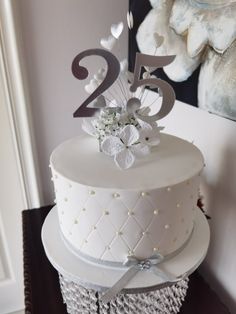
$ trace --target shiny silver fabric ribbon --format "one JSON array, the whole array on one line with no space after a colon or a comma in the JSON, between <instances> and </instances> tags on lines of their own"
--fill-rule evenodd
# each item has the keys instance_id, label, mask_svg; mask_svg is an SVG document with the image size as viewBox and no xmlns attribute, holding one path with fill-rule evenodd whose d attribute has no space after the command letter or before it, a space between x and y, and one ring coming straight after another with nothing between
<instances>
[{"instance_id":1,"label":"shiny silver fabric ribbon","mask_svg":"<svg viewBox=\"0 0 236 314\"><path fill-rule=\"evenodd\" d=\"M160 254L156 254L147 259L140 260L133 256L128 256L126 260L123 265L129 267L122 277L110 288L101 296L101 302L107 303L119 293L128 283L139 271L150 271L167 282L173 283L183 279L185 275L176 277L166 271L161 270L157 265L161 263L165 258Z\"/></svg>"}]
</instances>

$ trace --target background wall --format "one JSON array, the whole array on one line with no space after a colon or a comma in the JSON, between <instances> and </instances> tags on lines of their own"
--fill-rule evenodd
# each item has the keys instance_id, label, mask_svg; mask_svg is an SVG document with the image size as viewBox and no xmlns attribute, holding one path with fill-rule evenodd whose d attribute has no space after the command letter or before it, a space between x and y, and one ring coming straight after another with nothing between
<instances>
[{"instance_id":1,"label":"background wall","mask_svg":"<svg viewBox=\"0 0 236 314\"><path fill-rule=\"evenodd\" d=\"M71 74L71 63L75 56L83 50L91 48L100 48L100 38L110 35L110 26L123 20L125 23L128 4L128 0L101 0L97 1L85 0L39 0L22 0L15 1L18 24L22 31L21 45L23 50L24 61L29 83L29 95L31 99L36 141L41 178L44 203L52 203L53 197L52 186L48 167L50 154L57 145L68 138L77 135L81 132L80 119L73 119L72 114L89 95L83 90L87 81L80 82ZM127 27L113 51L121 58L127 57L128 45L128 34ZM85 62L92 74L96 72L101 64L100 59L91 57Z\"/></svg>"},{"instance_id":2,"label":"background wall","mask_svg":"<svg viewBox=\"0 0 236 314\"><path fill-rule=\"evenodd\" d=\"M80 133L80 120L72 118L72 114L86 96L83 88L86 83L80 82L73 77L70 70L71 63L75 55L81 51L93 47L99 47L100 38L109 35L110 25L126 19L126 14L128 7L128 0L101 0L97 1L85 0L49 0L22 0L17 2L20 26L22 33L22 45L24 50L25 64L29 85L32 106L37 149L45 204L52 203L53 195L48 166L50 154L55 147L64 140ZM211 228L211 243L208 256L200 270L231 309L231 313L236 313L236 256L234 239L236 235L236 143L235 139L236 131L236 123L210 114L182 103L177 102L172 112L160 123L166 126L166 131L194 142L203 152L206 162L206 166L202 188L202 193L205 197L204 202L209 214L212 218L210 222ZM120 56L127 56L127 32L123 36L117 51ZM89 64L94 73L97 61L89 59Z\"/></svg>"}]
</instances>

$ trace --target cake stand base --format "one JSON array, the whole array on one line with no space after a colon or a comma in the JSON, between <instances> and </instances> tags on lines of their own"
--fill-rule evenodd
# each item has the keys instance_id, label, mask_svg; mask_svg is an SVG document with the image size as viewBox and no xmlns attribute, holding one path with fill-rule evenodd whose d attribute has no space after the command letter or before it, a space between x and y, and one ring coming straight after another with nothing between
<instances>
[{"instance_id":1,"label":"cake stand base","mask_svg":"<svg viewBox=\"0 0 236 314\"><path fill-rule=\"evenodd\" d=\"M59 274L61 290L63 298L63 300L67 307L67 312L70 314L123 314L127 313L132 314L176 314L179 312L186 295L188 287L188 278L180 281L172 286L144 293L128 294L119 294L107 304L100 301L100 293L92 289L87 289Z\"/></svg>"},{"instance_id":2,"label":"cake stand base","mask_svg":"<svg viewBox=\"0 0 236 314\"><path fill-rule=\"evenodd\" d=\"M64 301L67 306L68 313L73 314L91 314L96 313L105 314L120 313L124 314L128 313L147 314L171 314L178 313L187 291L188 283L187 277L198 267L205 257L208 248L210 237L209 227L206 218L199 208L196 209L196 213L195 226L190 240L180 253L172 258L160 264L161 269L170 273L177 277L182 276L185 278L170 286L170 282L166 282L161 278L151 272L141 271L136 274L122 291L107 304L101 302L100 297L104 290L113 286L119 280L126 270L120 268L108 267L87 262L74 254L70 251L61 238L56 205L50 212L46 218L42 230L42 239L45 251L48 258L51 263L57 270L60 276L61 289Z\"/></svg>"}]
</instances>

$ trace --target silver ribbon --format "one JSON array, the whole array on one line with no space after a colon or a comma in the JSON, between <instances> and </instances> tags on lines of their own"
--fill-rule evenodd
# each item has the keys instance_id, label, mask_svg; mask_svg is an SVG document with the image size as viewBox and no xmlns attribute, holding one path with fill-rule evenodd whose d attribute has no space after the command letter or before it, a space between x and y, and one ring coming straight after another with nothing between
<instances>
[{"instance_id":1,"label":"silver ribbon","mask_svg":"<svg viewBox=\"0 0 236 314\"><path fill-rule=\"evenodd\" d=\"M139 271L150 271L167 282L174 283L184 278L184 275L177 277L173 276L173 275L166 271L161 270L157 265L161 263L165 258L160 254L156 254L145 260L140 260L133 256L128 256L126 261L124 262L124 266L129 267L122 277L110 288L101 296L101 302L107 303L111 301L111 299L115 297L128 283Z\"/></svg>"}]
</instances>

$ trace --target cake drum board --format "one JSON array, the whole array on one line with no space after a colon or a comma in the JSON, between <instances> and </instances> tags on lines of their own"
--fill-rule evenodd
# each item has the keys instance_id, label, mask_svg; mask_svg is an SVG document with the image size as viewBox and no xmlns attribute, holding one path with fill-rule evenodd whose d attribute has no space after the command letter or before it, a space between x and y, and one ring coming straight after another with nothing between
<instances>
[{"instance_id":1,"label":"cake drum board","mask_svg":"<svg viewBox=\"0 0 236 314\"><path fill-rule=\"evenodd\" d=\"M56 206L54 206L46 218L42 230L42 240L46 255L53 266L58 272L68 279L86 288L98 291L102 291L113 286L123 275L127 268L117 268L95 264L78 257L71 251L67 247L62 239L61 235ZM197 206L194 228L190 239L182 251L170 259L158 265L161 269L170 273L177 277L183 275L187 277L196 270L204 259L208 249L210 238L210 232L208 223L206 218L202 211ZM122 291L124 293L140 293L162 288L171 284L165 281L150 271L139 271L135 276Z\"/></svg>"}]
</instances>

